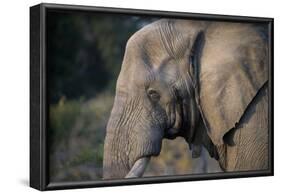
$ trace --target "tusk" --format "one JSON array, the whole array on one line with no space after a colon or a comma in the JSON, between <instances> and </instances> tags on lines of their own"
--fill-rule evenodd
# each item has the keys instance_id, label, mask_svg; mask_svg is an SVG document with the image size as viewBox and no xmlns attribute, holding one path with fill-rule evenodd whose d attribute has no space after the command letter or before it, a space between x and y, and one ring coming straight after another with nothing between
<instances>
[{"instance_id":1,"label":"tusk","mask_svg":"<svg viewBox=\"0 0 281 194\"><path fill-rule=\"evenodd\" d=\"M139 159L134 163L134 164L130 171L129 172L126 176L125 178L134 178L141 177L143 174L148 163L150 159L150 157L144 157Z\"/></svg>"}]
</instances>

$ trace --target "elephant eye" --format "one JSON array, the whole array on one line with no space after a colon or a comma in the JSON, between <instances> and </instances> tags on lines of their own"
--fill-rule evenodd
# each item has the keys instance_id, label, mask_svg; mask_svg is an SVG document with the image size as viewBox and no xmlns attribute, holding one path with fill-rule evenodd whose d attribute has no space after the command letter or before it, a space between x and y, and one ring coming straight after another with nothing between
<instances>
[{"instance_id":1,"label":"elephant eye","mask_svg":"<svg viewBox=\"0 0 281 194\"><path fill-rule=\"evenodd\" d=\"M160 98L160 96L158 92L153 89L148 89L147 94L148 92L148 95L150 98L151 99L154 101L158 101Z\"/></svg>"}]
</instances>

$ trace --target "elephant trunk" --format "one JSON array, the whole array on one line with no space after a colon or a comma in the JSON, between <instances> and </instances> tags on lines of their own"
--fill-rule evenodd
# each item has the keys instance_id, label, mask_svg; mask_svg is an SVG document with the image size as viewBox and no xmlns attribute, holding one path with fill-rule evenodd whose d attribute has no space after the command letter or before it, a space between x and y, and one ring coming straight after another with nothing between
<instances>
[{"instance_id":1,"label":"elephant trunk","mask_svg":"<svg viewBox=\"0 0 281 194\"><path fill-rule=\"evenodd\" d=\"M128 152L128 144L126 145L122 143L122 139L120 143L117 139L117 143L118 142L116 145L116 137L113 136L109 133L107 133L104 150L103 174L103 179L121 178L132 178L141 177L143 174L150 160L150 156L139 156L139 158L135 159L135 162L129 162L133 160L132 159Z\"/></svg>"},{"instance_id":2,"label":"elephant trunk","mask_svg":"<svg viewBox=\"0 0 281 194\"><path fill-rule=\"evenodd\" d=\"M128 173L130 169L128 161L127 151L126 151L128 144L128 140L124 139L122 134L123 130L118 129L116 123L115 125L113 120L114 120L113 116L111 116L107 126L106 139L105 137L104 149L103 170L103 179L121 178L125 177L127 173Z\"/></svg>"},{"instance_id":3,"label":"elephant trunk","mask_svg":"<svg viewBox=\"0 0 281 194\"><path fill-rule=\"evenodd\" d=\"M140 103L139 98L133 98L127 99L117 96L108 122L104 147L103 176L104 179L115 178L130 178L142 176L149 161L151 156L156 156L160 153L163 135L163 129L155 122L154 115Z\"/></svg>"},{"instance_id":4,"label":"elephant trunk","mask_svg":"<svg viewBox=\"0 0 281 194\"><path fill-rule=\"evenodd\" d=\"M123 132L125 132L124 128L120 130L115 128L111 128L112 124L112 119L110 119L107 129L107 134L105 140L104 152L103 171L103 179L122 178L133 178L142 176L148 163L151 157L147 155L137 154L138 150L133 147L129 137ZM136 141L134 145L138 144Z\"/></svg>"},{"instance_id":5,"label":"elephant trunk","mask_svg":"<svg viewBox=\"0 0 281 194\"><path fill-rule=\"evenodd\" d=\"M141 115L141 108L134 102L130 102L132 101L117 95L114 104L107 126L106 136L105 140L104 149L103 174L104 179L120 178L124 178L129 173L128 177L135 176L142 176L145 166L149 162L145 159L141 159L146 156L144 156L146 149L142 149L145 143L141 142L141 134L139 134L139 127L134 124L137 123L137 115ZM131 168L133 170L130 172Z\"/></svg>"}]
</instances>

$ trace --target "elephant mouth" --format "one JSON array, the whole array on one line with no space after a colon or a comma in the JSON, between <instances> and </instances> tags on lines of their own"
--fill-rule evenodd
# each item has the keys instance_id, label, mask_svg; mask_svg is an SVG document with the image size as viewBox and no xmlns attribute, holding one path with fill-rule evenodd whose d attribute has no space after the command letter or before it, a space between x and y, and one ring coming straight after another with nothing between
<instances>
[{"instance_id":1,"label":"elephant mouth","mask_svg":"<svg viewBox=\"0 0 281 194\"><path fill-rule=\"evenodd\" d=\"M134 164L131 168L129 172L125 177L126 178L137 178L142 176L150 160L150 156L145 156L147 157L142 157L136 160Z\"/></svg>"}]
</instances>

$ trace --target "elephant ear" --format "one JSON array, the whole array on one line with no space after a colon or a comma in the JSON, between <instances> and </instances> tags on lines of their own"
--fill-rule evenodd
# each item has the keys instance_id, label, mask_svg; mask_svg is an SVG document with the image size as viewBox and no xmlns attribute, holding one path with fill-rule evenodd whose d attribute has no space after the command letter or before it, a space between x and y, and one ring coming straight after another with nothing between
<instances>
[{"instance_id":1,"label":"elephant ear","mask_svg":"<svg viewBox=\"0 0 281 194\"><path fill-rule=\"evenodd\" d=\"M203 119L207 129L208 134L215 145L219 145L223 144L223 136L237 124L242 116L247 107L260 89L268 81L268 69L267 46L266 42L254 28L254 27L247 24L237 24L215 23L209 27L205 34L205 39L202 47L200 51L196 51L200 55L196 64L198 69L198 79L197 102Z\"/></svg>"}]
</instances>

